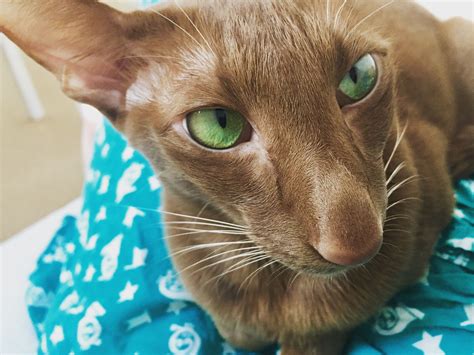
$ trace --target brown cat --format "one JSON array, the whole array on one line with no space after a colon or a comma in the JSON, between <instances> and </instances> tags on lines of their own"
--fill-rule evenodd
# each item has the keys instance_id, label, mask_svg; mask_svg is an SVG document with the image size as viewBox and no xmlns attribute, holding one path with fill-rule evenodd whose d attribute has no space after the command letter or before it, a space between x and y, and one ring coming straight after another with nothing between
<instances>
[{"instance_id":1,"label":"brown cat","mask_svg":"<svg viewBox=\"0 0 474 355\"><path fill-rule=\"evenodd\" d=\"M180 6L172 2L145 12L121 13L93 0L27 0L1 2L0 29L59 79L66 95L97 107L151 160L165 187L165 210L178 214L167 214L168 242L176 266L196 301L211 314L221 334L232 344L247 349L259 349L275 341L281 344L283 354L330 354L342 351L347 333L370 316L401 288L416 281L424 272L440 230L448 223L453 204L452 177L466 176L474 171L473 59L473 24L458 19L442 23L410 1L284 0L186 1Z\"/></svg>"}]
</instances>

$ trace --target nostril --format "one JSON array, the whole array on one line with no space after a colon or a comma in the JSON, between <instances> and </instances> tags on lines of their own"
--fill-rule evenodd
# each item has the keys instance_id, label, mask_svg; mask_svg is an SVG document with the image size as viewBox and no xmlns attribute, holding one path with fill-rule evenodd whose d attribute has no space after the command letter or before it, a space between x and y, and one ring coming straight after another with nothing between
<instances>
[{"instance_id":1,"label":"nostril","mask_svg":"<svg viewBox=\"0 0 474 355\"><path fill-rule=\"evenodd\" d=\"M380 249L382 244L382 237L372 237L367 239L365 243L352 246L343 246L336 243L320 243L316 249L319 254L326 260L334 264L345 266L357 266L365 263L374 257Z\"/></svg>"}]
</instances>

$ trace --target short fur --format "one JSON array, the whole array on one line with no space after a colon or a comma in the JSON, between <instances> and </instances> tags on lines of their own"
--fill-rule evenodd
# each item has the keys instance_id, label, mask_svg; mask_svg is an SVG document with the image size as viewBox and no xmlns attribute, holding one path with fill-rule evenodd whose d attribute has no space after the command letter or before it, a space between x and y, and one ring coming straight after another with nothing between
<instances>
[{"instance_id":1,"label":"short fur","mask_svg":"<svg viewBox=\"0 0 474 355\"><path fill-rule=\"evenodd\" d=\"M167 213L169 247L186 287L212 316L221 334L232 344L247 349L259 349L276 341L282 345L282 354L339 354L349 331L375 313L396 291L422 277L440 231L448 223L453 205L452 179L469 175L474 171L473 66L473 24L457 19L442 23L411 1L244 0L171 2L147 11L123 14L93 0L27 0L1 2L0 29L59 79L66 94L79 101L95 105L147 156L164 184L165 211L243 225L245 229L221 223L211 226L222 232L191 233L203 220L187 219ZM218 106L240 111L255 129L252 140L228 151L212 151L201 147L190 139L181 122L187 113L199 108ZM341 109L335 97L339 81L358 58L367 53L375 55L380 74L375 90L359 103ZM364 265L347 267L328 262L321 255L332 255L347 261L364 260ZM239 247L260 247L266 258L247 264L252 254ZM243 243L198 248L207 243L243 241ZM189 234L175 237L176 231L182 231L186 220Z\"/></svg>"}]
</instances>

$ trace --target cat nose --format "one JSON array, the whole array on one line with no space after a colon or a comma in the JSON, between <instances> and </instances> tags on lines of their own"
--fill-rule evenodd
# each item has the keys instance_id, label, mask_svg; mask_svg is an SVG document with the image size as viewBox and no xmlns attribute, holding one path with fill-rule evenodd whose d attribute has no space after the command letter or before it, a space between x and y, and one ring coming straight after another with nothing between
<instances>
[{"instance_id":1,"label":"cat nose","mask_svg":"<svg viewBox=\"0 0 474 355\"><path fill-rule=\"evenodd\" d=\"M347 248L336 245L338 244L324 243L319 245L316 249L319 254L327 261L342 266L357 266L366 263L376 255L380 249L382 244L382 237L367 237L366 243L353 248Z\"/></svg>"},{"instance_id":2,"label":"cat nose","mask_svg":"<svg viewBox=\"0 0 474 355\"><path fill-rule=\"evenodd\" d=\"M379 215L371 205L368 197L362 195L358 198L348 199L342 199L336 202L334 207L324 214L319 223L319 232L317 236L311 240L311 244L321 256L329 262L339 265L346 266L354 266L362 264L368 261L377 254L382 245L383 237L383 226Z\"/></svg>"}]
</instances>

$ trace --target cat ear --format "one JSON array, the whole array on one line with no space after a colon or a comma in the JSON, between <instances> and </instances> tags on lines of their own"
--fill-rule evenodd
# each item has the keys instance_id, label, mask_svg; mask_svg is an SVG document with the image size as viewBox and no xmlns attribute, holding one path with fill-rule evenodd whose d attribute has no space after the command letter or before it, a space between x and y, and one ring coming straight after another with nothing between
<instances>
[{"instance_id":1,"label":"cat ear","mask_svg":"<svg viewBox=\"0 0 474 355\"><path fill-rule=\"evenodd\" d=\"M126 92L133 78L130 62L126 59L129 46L124 27L128 15L111 8L94 0L43 0L11 1L2 2L0 9L0 30L28 54L57 77L64 92L74 100L93 105L111 119L115 120L124 114Z\"/></svg>"}]
</instances>

